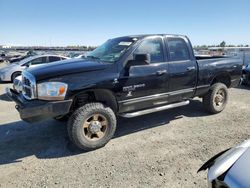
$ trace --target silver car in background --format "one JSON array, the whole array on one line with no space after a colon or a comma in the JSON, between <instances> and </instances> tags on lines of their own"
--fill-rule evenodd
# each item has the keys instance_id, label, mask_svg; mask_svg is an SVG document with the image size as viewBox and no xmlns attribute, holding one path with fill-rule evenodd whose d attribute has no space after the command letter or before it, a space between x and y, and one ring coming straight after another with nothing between
<instances>
[{"instance_id":1,"label":"silver car in background","mask_svg":"<svg viewBox=\"0 0 250 188\"><path fill-rule=\"evenodd\" d=\"M218 154L205 163L197 172L208 169L208 183L210 188L249 188L250 186L250 140L247 140L241 144L231 149L228 149Z\"/></svg>"},{"instance_id":2,"label":"silver car in background","mask_svg":"<svg viewBox=\"0 0 250 188\"><path fill-rule=\"evenodd\" d=\"M21 73L25 68L30 67L34 67L47 63L68 59L70 58L58 55L51 55L45 54L47 55L37 55L29 57L24 59L19 62L14 63L10 64L6 64L8 65L0 69L0 81L5 82L13 82L16 77L21 75Z\"/></svg>"}]
</instances>

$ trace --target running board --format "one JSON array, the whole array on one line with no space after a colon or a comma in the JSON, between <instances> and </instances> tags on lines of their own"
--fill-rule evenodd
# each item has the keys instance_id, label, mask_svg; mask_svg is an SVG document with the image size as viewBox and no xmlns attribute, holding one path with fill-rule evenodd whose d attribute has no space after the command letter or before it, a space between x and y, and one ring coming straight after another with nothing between
<instances>
[{"instance_id":1,"label":"running board","mask_svg":"<svg viewBox=\"0 0 250 188\"><path fill-rule=\"evenodd\" d=\"M187 105L191 102L188 101L182 101L184 102L175 103L167 105L154 108L150 109L148 109L140 111L129 113L125 113L119 115L126 118L132 118L134 117L143 115L151 113L165 110L173 108L182 106Z\"/></svg>"}]
</instances>

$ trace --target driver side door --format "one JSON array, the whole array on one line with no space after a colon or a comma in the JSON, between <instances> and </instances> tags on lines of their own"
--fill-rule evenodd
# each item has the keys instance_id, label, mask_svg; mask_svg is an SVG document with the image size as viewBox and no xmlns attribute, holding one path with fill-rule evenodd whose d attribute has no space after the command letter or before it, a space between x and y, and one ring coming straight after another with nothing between
<instances>
[{"instance_id":1,"label":"driver side door","mask_svg":"<svg viewBox=\"0 0 250 188\"><path fill-rule=\"evenodd\" d=\"M120 112L135 111L146 108L150 108L154 106L160 105L167 102L166 99L167 95L164 94L168 88L167 81L168 79L166 58L164 52L164 47L165 48L162 37L150 37L143 40L139 45L132 55L135 56L135 54L149 54L151 58L150 63L148 64L131 66L128 71L128 75L124 75L119 78L120 90L120 94L118 97Z\"/></svg>"}]
</instances>

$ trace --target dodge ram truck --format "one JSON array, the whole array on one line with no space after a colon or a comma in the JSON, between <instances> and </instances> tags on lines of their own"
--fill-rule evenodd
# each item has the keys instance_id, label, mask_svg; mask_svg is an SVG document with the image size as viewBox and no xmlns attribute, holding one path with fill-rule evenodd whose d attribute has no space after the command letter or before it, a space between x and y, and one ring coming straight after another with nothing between
<instances>
[{"instance_id":1,"label":"dodge ram truck","mask_svg":"<svg viewBox=\"0 0 250 188\"><path fill-rule=\"evenodd\" d=\"M242 69L242 61L236 58L218 57L195 57L190 41L186 36L161 34L154 35L140 35L120 37L109 40L81 59L66 60L45 65L35 68L30 68L22 72L22 92L10 88L6 89L7 94L16 104L16 108L19 112L22 120L32 122L53 118L68 121L67 126L69 138L79 148L85 150L92 150L102 147L111 139L115 132L117 123L116 118L120 116L130 118L189 104L190 100L195 97L202 98L205 109L210 113L214 114L223 111L228 101L228 88L236 86L240 82Z\"/></svg>"}]
</instances>

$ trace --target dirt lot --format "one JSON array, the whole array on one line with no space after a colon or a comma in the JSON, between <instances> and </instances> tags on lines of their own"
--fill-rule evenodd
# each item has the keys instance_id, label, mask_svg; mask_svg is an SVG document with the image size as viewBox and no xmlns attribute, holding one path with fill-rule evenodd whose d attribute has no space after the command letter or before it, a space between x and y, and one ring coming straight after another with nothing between
<instances>
[{"instance_id":1,"label":"dirt lot","mask_svg":"<svg viewBox=\"0 0 250 188\"><path fill-rule=\"evenodd\" d=\"M188 106L178 108L128 120L118 119L119 125L115 137L105 147L95 151L82 153L69 143L66 131L66 125L52 120L31 125L21 121L14 107L14 103L8 100L4 93L5 84L0 86L0 187L123 187L207 187L205 172L197 174L197 170L204 162L215 154L244 140L250 138L250 90L246 88L236 88L230 90L230 101L225 111L217 115L209 115L205 113L199 100L195 100Z\"/></svg>"}]
</instances>

